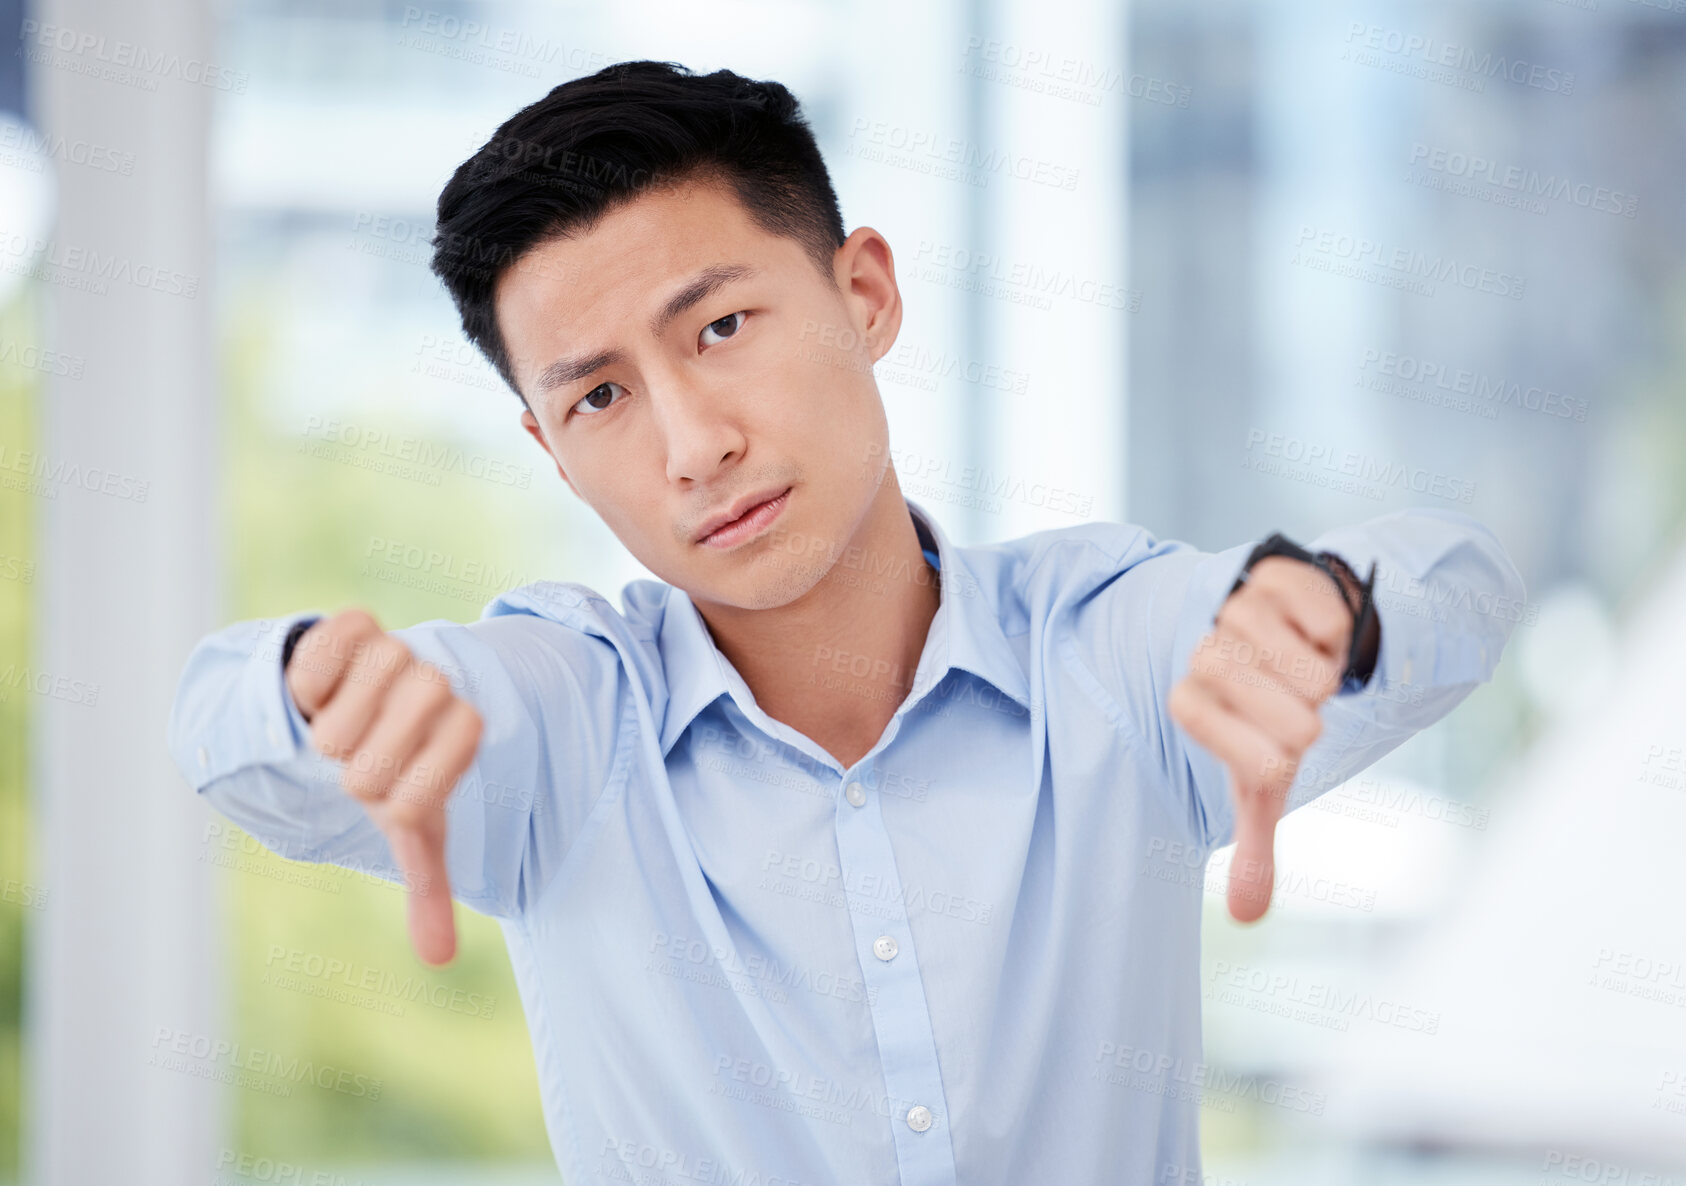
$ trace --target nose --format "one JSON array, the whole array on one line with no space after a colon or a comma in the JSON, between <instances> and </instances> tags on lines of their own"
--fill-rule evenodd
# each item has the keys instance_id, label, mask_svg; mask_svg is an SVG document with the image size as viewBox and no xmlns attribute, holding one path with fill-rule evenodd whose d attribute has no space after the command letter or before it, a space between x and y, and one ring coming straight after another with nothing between
<instances>
[{"instance_id":1,"label":"nose","mask_svg":"<svg viewBox=\"0 0 1686 1186\"><path fill-rule=\"evenodd\" d=\"M735 416L731 400L713 392L679 370L653 380L649 395L653 416L665 447L667 480L677 483L685 479L706 484L744 453L747 442Z\"/></svg>"}]
</instances>

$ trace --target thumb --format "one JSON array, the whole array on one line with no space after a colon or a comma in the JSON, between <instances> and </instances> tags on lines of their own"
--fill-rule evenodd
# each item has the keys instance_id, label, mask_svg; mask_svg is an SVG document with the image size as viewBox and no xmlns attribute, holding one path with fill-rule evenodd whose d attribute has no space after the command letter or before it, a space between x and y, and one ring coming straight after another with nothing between
<instances>
[{"instance_id":1,"label":"thumb","mask_svg":"<svg viewBox=\"0 0 1686 1186\"><path fill-rule=\"evenodd\" d=\"M1241 922L1253 922L1263 916L1270 903L1274 877L1274 833L1279 815L1265 794L1249 786L1236 795L1236 849L1232 859L1228 881L1227 902L1231 916Z\"/></svg>"},{"instance_id":2,"label":"thumb","mask_svg":"<svg viewBox=\"0 0 1686 1186\"><path fill-rule=\"evenodd\" d=\"M419 827L394 828L389 835L395 859L406 876L408 926L413 948L424 962L436 966L448 963L455 957L456 945L453 906L444 853L445 813L440 809L431 812L428 822Z\"/></svg>"}]
</instances>

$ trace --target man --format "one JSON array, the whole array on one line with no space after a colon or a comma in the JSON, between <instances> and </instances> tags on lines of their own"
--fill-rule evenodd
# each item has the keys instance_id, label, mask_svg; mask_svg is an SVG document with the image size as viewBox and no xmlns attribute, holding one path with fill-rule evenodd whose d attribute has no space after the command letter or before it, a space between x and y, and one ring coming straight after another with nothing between
<instances>
[{"instance_id":1,"label":"man","mask_svg":"<svg viewBox=\"0 0 1686 1186\"><path fill-rule=\"evenodd\" d=\"M440 194L435 263L474 341L523 400L522 423L570 487L659 579L629 583L620 610L581 584L545 581L503 594L471 625L435 621L387 632L363 610L228 626L190 656L171 722L172 752L199 793L281 855L374 870L409 885L411 939L425 961L454 953L451 896L502 921L534 1044L551 1144L566 1180L793 1183L1199 1182L1199 929L1206 856L1236 839L1228 905L1244 921L1263 914L1272 882L1271 836L1297 777L1307 798L1349 777L1449 710L1493 671L1524 588L1498 541L1465 515L1401 511L1314 540L1206 554L1123 523L1088 523L982 547L956 547L926 510L900 495L872 366L895 342L902 310L889 243L868 226L847 234L821 156L790 92L776 84L637 61L562 85L506 122ZM1367 581L1436 597L1437 620L1375 603Z\"/></svg>"}]
</instances>

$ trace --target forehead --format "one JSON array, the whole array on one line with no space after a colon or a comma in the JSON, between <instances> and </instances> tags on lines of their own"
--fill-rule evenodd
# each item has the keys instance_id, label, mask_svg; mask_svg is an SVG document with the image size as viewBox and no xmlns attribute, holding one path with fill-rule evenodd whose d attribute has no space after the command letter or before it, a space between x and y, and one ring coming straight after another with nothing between
<instances>
[{"instance_id":1,"label":"forehead","mask_svg":"<svg viewBox=\"0 0 1686 1186\"><path fill-rule=\"evenodd\" d=\"M541 242L512 264L497 281L494 309L522 387L558 354L617 347L647 332L648 315L697 272L713 264L748 264L767 274L803 265L802 247L787 236L771 235L756 224L726 182L699 181L649 191L615 206L587 228Z\"/></svg>"}]
</instances>

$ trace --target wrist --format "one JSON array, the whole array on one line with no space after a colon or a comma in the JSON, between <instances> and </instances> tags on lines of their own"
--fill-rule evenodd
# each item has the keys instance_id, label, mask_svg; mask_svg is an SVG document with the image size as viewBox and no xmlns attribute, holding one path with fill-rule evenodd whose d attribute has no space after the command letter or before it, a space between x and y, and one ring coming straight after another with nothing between
<instances>
[{"instance_id":1,"label":"wrist","mask_svg":"<svg viewBox=\"0 0 1686 1186\"><path fill-rule=\"evenodd\" d=\"M281 655L281 667L284 674L289 663L298 640L319 619L307 618L296 622L289 630L284 640Z\"/></svg>"},{"instance_id":2,"label":"wrist","mask_svg":"<svg viewBox=\"0 0 1686 1186\"><path fill-rule=\"evenodd\" d=\"M1349 671L1360 687L1369 682L1379 657L1380 623L1371 598L1369 585L1361 581L1345 561L1333 552L1318 553L1325 571L1331 574L1339 585L1353 618L1353 630L1349 650Z\"/></svg>"},{"instance_id":3,"label":"wrist","mask_svg":"<svg viewBox=\"0 0 1686 1186\"><path fill-rule=\"evenodd\" d=\"M1273 533L1253 549L1226 597L1234 594L1245 582L1253 566L1267 556L1282 556L1298 560L1322 571L1336 586L1349 612L1351 627L1340 691L1362 690L1372 677L1380 655L1380 623L1370 594L1376 567L1372 565L1369 577L1361 582L1348 564L1335 553L1328 551L1312 553L1280 533Z\"/></svg>"}]
</instances>

